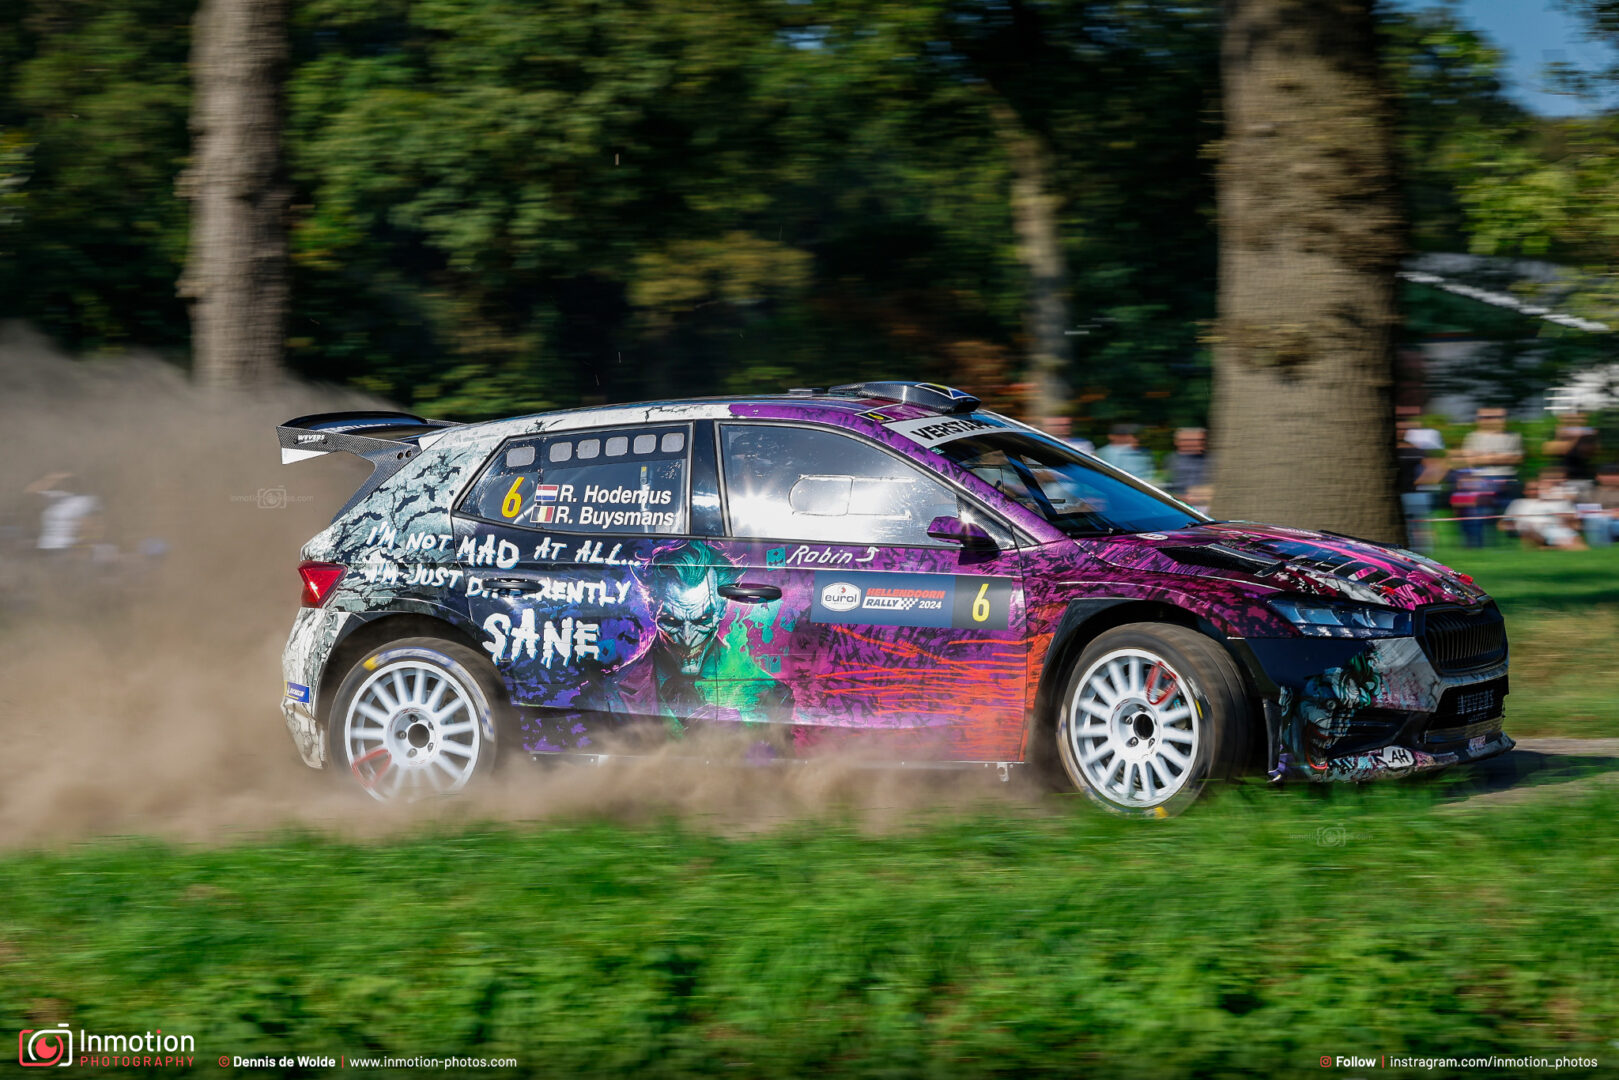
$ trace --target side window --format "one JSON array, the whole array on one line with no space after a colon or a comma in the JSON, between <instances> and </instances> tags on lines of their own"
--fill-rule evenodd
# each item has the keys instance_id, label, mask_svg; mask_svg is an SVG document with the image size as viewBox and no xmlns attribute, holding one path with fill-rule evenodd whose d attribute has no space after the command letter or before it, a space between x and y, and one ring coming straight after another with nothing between
<instances>
[{"instance_id":1,"label":"side window","mask_svg":"<svg viewBox=\"0 0 1619 1080\"><path fill-rule=\"evenodd\" d=\"M952 491L916 467L881 449L834 432L777 425L724 425L722 429L722 452L731 534L738 537L857 544L877 543L905 546L940 546L925 533L933 517L958 514L958 499Z\"/></svg>"},{"instance_id":2,"label":"side window","mask_svg":"<svg viewBox=\"0 0 1619 1080\"><path fill-rule=\"evenodd\" d=\"M687 530L687 479L690 437L686 425L581 431L535 437L508 443L499 450L461 506L462 512L480 518L551 531L639 535L683 535Z\"/></svg>"}]
</instances>

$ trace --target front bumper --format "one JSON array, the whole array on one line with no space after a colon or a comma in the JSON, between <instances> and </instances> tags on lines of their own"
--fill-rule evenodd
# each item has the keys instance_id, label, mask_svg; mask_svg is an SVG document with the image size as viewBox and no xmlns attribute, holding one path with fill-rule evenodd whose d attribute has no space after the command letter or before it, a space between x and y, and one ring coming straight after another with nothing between
<instances>
[{"instance_id":1,"label":"front bumper","mask_svg":"<svg viewBox=\"0 0 1619 1080\"><path fill-rule=\"evenodd\" d=\"M1307 779L1320 782L1364 781L1411 775L1478 761L1506 752L1514 747L1514 741L1503 732L1497 731L1492 735L1478 737L1476 744L1461 749L1435 754L1398 745L1391 745L1367 752L1330 759L1321 767L1309 766ZM1290 774L1297 775L1297 770L1289 770Z\"/></svg>"},{"instance_id":2,"label":"front bumper","mask_svg":"<svg viewBox=\"0 0 1619 1080\"><path fill-rule=\"evenodd\" d=\"M1319 781L1358 781L1408 775L1481 760L1510 750L1515 743L1501 730L1508 684L1506 658L1476 670L1446 673L1435 668L1417 638L1407 637L1365 641L1330 639L1246 639L1235 651L1246 660L1265 703L1273 778Z\"/></svg>"}]
</instances>

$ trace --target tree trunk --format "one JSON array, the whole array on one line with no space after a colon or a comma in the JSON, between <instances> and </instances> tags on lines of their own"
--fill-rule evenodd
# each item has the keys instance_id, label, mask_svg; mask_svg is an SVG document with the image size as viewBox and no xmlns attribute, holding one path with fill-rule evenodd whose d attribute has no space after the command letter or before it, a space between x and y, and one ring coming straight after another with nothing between
<instances>
[{"instance_id":1,"label":"tree trunk","mask_svg":"<svg viewBox=\"0 0 1619 1080\"><path fill-rule=\"evenodd\" d=\"M1226 128L1219 174L1220 280L1212 427L1215 459L1215 515L1337 531L1376 540L1403 542L1405 530L1395 487L1393 392L1396 277L1404 239L1393 153L1390 102L1381 84L1370 0L1226 0L1222 63Z\"/></svg>"},{"instance_id":2,"label":"tree trunk","mask_svg":"<svg viewBox=\"0 0 1619 1080\"><path fill-rule=\"evenodd\" d=\"M281 144L284 74L287 61L287 0L204 0L195 18L192 51L193 85L193 162L181 181L181 194L192 201L191 241L186 268L179 285L180 295L190 301L194 373L199 383L218 387L248 386L269 380L280 367L288 302L286 219L290 195L283 175Z\"/></svg>"},{"instance_id":3,"label":"tree trunk","mask_svg":"<svg viewBox=\"0 0 1619 1080\"><path fill-rule=\"evenodd\" d=\"M1053 186L1053 152L1042 137L1022 123L1010 106L997 100L992 107L993 117L1006 147L1012 170L1010 202L1018 241L1017 252L1030 278L1027 328L1031 343L1028 381L1032 384L1031 407L1035 423L1043 425L1048 417L1067 417L1070 407L1067 378L1071 355L1065 332L1069 324L1066 265L1058 222L1060 199Z\"/></svg>"}]
</instances>

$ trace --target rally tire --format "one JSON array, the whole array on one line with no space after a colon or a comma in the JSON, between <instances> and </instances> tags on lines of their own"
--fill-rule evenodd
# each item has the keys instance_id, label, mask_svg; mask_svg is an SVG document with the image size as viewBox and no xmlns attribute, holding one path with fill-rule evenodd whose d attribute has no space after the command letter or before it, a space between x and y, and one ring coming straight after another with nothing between
<instances>
[{"instance_id":1,"label":"rally tire","mask_svg":"<svg viewBox=\"0 0 1619 1080\"><path fill-rule=\"evenodd\" d=\"M1112 813L1169 818L1187 809L1210 783L1236 774L1250 748L1253 709L1234 661L1218 643L1192 629L1173 624L1137 623L1120 626L1101 634L1085 648L1070 670L1058 707L1051 755L1060 767L1060 779Z\"/></svg>"},{"instance_id":2,"label":"rally tire","mask_svg":"<svg viewBox=\"0 0 1619 1080\"><path fill-rule=\"evenodd\" d=\"M434 637L408 637L376 646L355 662L334 694L327 722L329 759L336 778L382 802L408 802L431 797L453 795L487 782L512 731L504 688L486 658L462 644Z\"/></svg>"}]
</instances>

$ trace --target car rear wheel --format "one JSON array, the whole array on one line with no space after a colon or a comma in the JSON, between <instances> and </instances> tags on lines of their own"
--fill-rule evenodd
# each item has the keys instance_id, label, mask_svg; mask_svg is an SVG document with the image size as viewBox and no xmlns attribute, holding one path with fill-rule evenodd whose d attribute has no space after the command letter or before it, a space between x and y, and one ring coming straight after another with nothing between
<instances>
[{"instance_id":1,"label":"car rear wheel","mask_svg":"<svg viewBox=\"0 0 1619 1080\"><path fill-rule=\"evenodd\" d=\"M383 802L407 801L459 792L484 780L493 771L499 746L502 690L483 658L462 644L419 636L377 646L354 665L335 694L328 724L331 762L372 797Z\"/></svg>"},{"instance_id":2,"label":"car rear wheel","mask_svg":"<svg viewBox=\"0 0 1619 1080\"><path fill-rule=\"evenodd\" d=\"M1167 624L1138 623L1121 626L1103 633L1082 652L1069 677L1056 726L1056 754L1070 783L1113 812L1164 817L1179 813L1195 800L1209 781L1233 773L1249 741L1251 707L1235 664L1219 645L1190 628Z\"/></svg>"}]
</instances>

